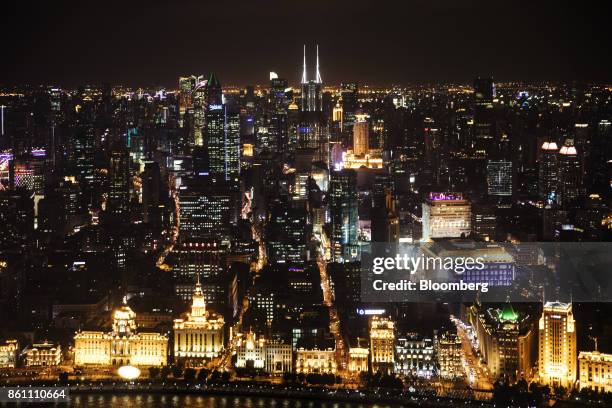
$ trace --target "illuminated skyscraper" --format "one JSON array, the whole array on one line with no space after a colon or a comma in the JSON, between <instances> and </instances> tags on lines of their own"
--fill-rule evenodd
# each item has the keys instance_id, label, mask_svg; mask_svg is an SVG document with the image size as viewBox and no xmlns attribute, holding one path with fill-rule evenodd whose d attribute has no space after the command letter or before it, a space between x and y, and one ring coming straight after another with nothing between
<instances>
[{"instance_id":1,"label":"illuminated skyscraper","mask_svg":"<svg viewBox=\"0 0 612 408\"><path fill-rule=\"evenodd\" d=\"M206 120L205 143L208 158L209 168L209 174L215 176L222 176L225 180L229 180L238 175L240 171L240 152L241 148L240 139L240 114L239 110L224 104L220 83L212 73L207 85L208 93L208 104L206 110Z\"/></svg>"},{"instance_id":2,"label":"illuminated skyscraper","mask_svg":"<svg viewBox=\"0 0 612 408\"><path fill-rule=\"evenodd\" d=\"M348 133L352 132L355 119L355 115L358 105L358 83L341 83L342 117L341 119L342 123L342 131Z\"/></svg>"},{"instance_id":3,"label":"illuminated skyscraper","mask_svg":"<svg viewBox=\"0 0 612 408\"><path fill-rule=\"evenodd\" d=\"M73 141L74 145L74 155L76 170L76 175L78 182L86 184L93 182L94 176L94 153L95 133L93 125L85 123L81 123L77 126Z\"/></svg>"},{"instance_id":4,"label":"illuminated skyscraper","mask_svg":"<svg viewBox=\"0 0 612 408\"><path fill-rule=\"evenodd\" d=\"M309 222L308 218L308 214L304 208L290 208L287 202L270 203L266 233L266 241L268 248L268 258L269 262L295 265L302 265L307 258L307 246L312 226Z\"/></svg>"},{"instance_id":5,"label":"illuminated skyscraper","mask_svg":"<svg viewBox=\"0 0 612 408\"><path fill-rule=\"evenodd\" d=\"M179 111L181 119L187 110L187 109L192 108L194 103L193 98L193 92L197 85L203 81L203 76L197 76L193 75L186 77L179 77Z\"/></svg>"},{"instance_id":6,"label":"illuminated skyscraper","mask_svg":"<svg viewBox=\"0 0 612 408\"><path fill-rule=\"evenodd\" d=\"M491 152L493 145L493 99L495 96L495 86L491 77L477 77L474 82L474 149L475 155L487 157Z\"/></svg>"},{"instance_id":7,"label":"illuminated skyscraper","mask_svg":"<svg viewBox=\"0 0 612 408\"><path fill-rule=\"evenodd\" d=\"M302 91L301 108L302 111L311 112L322 112L322 80L319 69L318 44L317 47L317 52L315 80L307 80L306 55L306 47L304 44L304 49L303 70L301 84Z\"/></svg>"},{"instance_id":8,"label":"illuminated skyscraper","mask_svg":"<svg viewBox=\"0 0 612 408\"><path fill-rule=\"evenodd\" d=\"M224 174L224 159L225 129L225 107L221 104L212 104L207 107L206 114L206 125L205 138L206 150L208 158L208 170L211 175L219 175Z\"/></svg>"},{"instance_id":9,"label":"illuminated skyscraper","mask_svg":"<svg viewBox=\"0 0 612 408\"><path fill-rule=\"evenodd\" d=\"M355 120L353 128L353 154L356 156L362 156L367 154L369 150L369 130L368 115L364 114L355 114Z\"/></svg>"},{"instance_id":10,"label":"illuminated skyscraper","mask_svg":"<svg viewBox=\"0 0 612 408\"><path fill-rule=\"evenodd\" d=\"M271 79L270 88L271 88L270 111L270 119L267 136L262 141L262 148L267 148L273 151L280 149L285 150L288 142L288 108L290 100L287 96L288 83L286 79L276 77Z\"/></svg>"},{"instance_id":11,"label":"illuminated skyscraper","mask_svg":"<svg viewBox=\"0 0 612 408\"><path fill-rule=\"evenodd\" d=\"M357 256L358 216L357 186L357 175L355 171L350 169L346 169L338 171L332 171L330 183L330 206L332 230L332 235L331 239L332 245L333 257L336 262L348 261L352 258Z\"/></svg>"},{"instance_id":12,"label":"illuminated skyscraper","mask_svg":"<svg viewBox=\"0 0 612 408\"><path fill-rule=\"evenodd\" d=\"M203 146L204 143L203 134L206 121L207 99L208 92L207 81L199 81L192 90L191 95L192 106L189 111L192 113L189 131L190 131L190 143L191 147L196 146Z\"/></svg>"},{"instance_id":13,"label":"illuminated skyscraper","mask_svg":"<svg viewBox=\"0 0 612 408\"><path fill-rule=\"evenodd\" d=\"M343 114L343 110L342 106L338 103L334 106L332 113L332 120L335 122L339 122L340 124L340 130L342 130Z\"/></svg>"},{"instance_id":14,"label":"illuminated skyscraper","mask_svg":"<svg viewBox=\"0 0 612 408\"><path fill-rule=\"evenodd\" d=\"M542 315L539 321L539 372L540 382L552 386L562 386L566 388L572 388L576 380L577 360L576 328L571 303L547 302L544 306Z\"/></svg>"},{"instance_id":15,"label":"illuminated skyscraper","mask_svg":"<svg viewBox=\"0 0 612 408\"><path fill-rule=\"evenodd\" d=\"M304 49L304 62L301 87L302 85L301 107L297 129L297 149L301 150L301 154L312 157L312 161L319 162L329 165L329 127L328 122L322 110L322 81L319 69L318 46L317 48L316 80L307 80L305 48Z\"/></svg>"},{"instance_id":16,"label":"illuminated skyscraper","mask_svg":"<svg viewBox=\"0 0 612 408\"><path fill-rule=\"evenodd\" d=\"M561 201L564 205L575 205L580 195L580 191L582 186L582 169L578 153L573 139L566 139L565 143L561 148L559 152L559 193Z\"/></svg>"},{"instance_id":17,"label":"illuminated skyscraper","mask_svg":"<svg viewBox=\"0 0 612 408\"><path fill-rule=\"evenodd\" d=\"M312 157L312 161L322 163L329 165L329 127L320 112L302 112L300 123L297 129L297 146L300 151Z\"/></svg>"},{"instance_id":18,"label":"illuminated skyscraper","mask_svg":"<svg viewBox=\"0 0 612 408\"><path fill-rule=\"evenodd\" d=\"M107 209L111 214L121 216L127 216L129 210L130 174L130 157L126 148L120 143L116 143L111 152L109 171L109 192L108 196Z\"/></svg>"},{"instance_id":19,"label":"illuminated skyscraper","mask_svg":"<svg viewBox=\"0 0 612 408\"><path fill-rule=\"evenodd\" d=\"M180 218L180 232L179 237L182 242L198 242L210 240L217 240L224 241L229 239L230 223L236 222L236 211L233 204L235 188L230 184L210 176L196 176L184 180L179 192Z\"/></svg>"},{"instance_id":20,"label":"illuminated skyscraper","mask_svg":"<svg viewBox=\"0 0 612 408\"><path fill-rule=\"evenodd\" d=\"M240 111L234 107L225 104L225 130L223 148L223 169L222 173L227 181L240 175L241 163L241 150L240 127Z\"/></svg>"},{"instance_id":21,"label":"illuminated skyscraper","mask_svg":"<svg viewBox=\"0 0 612 408\"><path fill-rule=\"evenodd\" d=\"M540 198L552 202L556 201L556 197L558 188L558 148L556 142L544 142L541 148L539 162L538 190Z\"/></svg>"}]
</instances>

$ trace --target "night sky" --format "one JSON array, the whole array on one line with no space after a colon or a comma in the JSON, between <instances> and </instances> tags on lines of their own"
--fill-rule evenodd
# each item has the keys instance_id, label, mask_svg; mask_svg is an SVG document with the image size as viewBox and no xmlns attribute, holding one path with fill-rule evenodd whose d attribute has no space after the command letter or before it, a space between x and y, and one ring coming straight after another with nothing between
<instances>
[{"instance_id":1,"label":"night sky","mask_svg":"<svg viewBox=\"0 0 612 408\"><path fill-rule=\"evenodd\" d=\"M371 84L442 82L469 82L477 75L492 75L498 80L583 80L610 81L612 77L612 53L610 49L610 14L603 1L550 1L546 0L512 1L385 0L235 1L126 0L112 1L13 0L0 5L0 27L2 46L0 57L0 84L43 83L70 86L86 83L175 86L179 75L215 71L223 84L267 83L269 70L274 70L294 84L300 80L302 44L309 44L310 76L314 67L314 44L320 43L321 71L325 84L354 80Z\"/></svg>"}]
</instances>

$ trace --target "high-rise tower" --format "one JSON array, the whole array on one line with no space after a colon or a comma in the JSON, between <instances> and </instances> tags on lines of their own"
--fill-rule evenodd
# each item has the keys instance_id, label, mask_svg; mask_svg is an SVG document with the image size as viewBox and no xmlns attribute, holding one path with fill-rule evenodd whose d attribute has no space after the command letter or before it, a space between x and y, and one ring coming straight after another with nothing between
<instances>
[{"instance_id":1,"label":"high-rise tower","mask_svg":"<svg viewBox=\"0 0 612 408\"><path fill-rule=\"evenodd\" d=\"M313 162L318 162L329 166L329 127L323 111L322 84L317 45L317 55L315 80L308 80L306 65L306 49L304 46L304 58L301 88L302 86L301 106L299 114L299 123L297 127L296 138L297 143L298 155L305 157L311 156Z\"/></svg>"},{"instance_id":2,"label":"high-rise tower","mask_svg":"<svg viewBox=\"0 0 612 408\"><path fill-rule=\"evenodd\" d=\"M494 131L493 127L494 117L493 100L495 96L495 86L491 77L477 77L474 82L474 152L477 156L488 157L493 147Z\"/></svg>"},{"instance_id":3,"label":"high-rise tower","mask_svg":"<svg viewBox=\"0 0 612 408\"><path fill-rule=\"evenodd\" d=\"M368 115L366 114L360 113L354 116L356 119L353 128L353 151L356 156L363 156L368 154L369 148L369 130Z\"/></svg>"},{"instance_id":4,"label":"high-rise tower","mask_svg":"<svg viewBox=\"0 0 612 408\"><path fill-rule=\"evenodd\" d=\"M543 199L551 202L556 201L556 196L558 188L558 148L556 142L544 142L541 148L539 164L538 185L539 196Z\"/></svg>"},{"instance_id":5,"label":"high-rise tower","mask_svg":"<svg viewBox=\"0 0 612 408\"><path fill-rule=\"evenodd\" d=\"M562 386L568 388L573 387L576 377L577 364L576 347L576 332L571 303L547 302L544 306L543 313L539 321L539 374L541 383L552 386Z\"/></svg>"},{"instance_id":6,"label":"high-rise tower","mask_svg":"<svg viewBox=\"0 0 612 408\"><path fill-rule=\"evenodd\" d=\"M302 80L301 84L302 88L302 95L301 110L311 112L322 112L322 79L320 73L319 67L318 44L317 47L317 51L315 80L307 80L306 53L306 47L304 44L304 52L303 65Z\"/></svg>"},{"instance_id":7,"label":"high-rise tower","mask_svg":"<svg viewBox=\"0 0 612 408\"><path fill-rule=\"evenodd\" d=\"M119 142L112 146L109 169L109 191L107 203L107 209L111 214L121 216L127 216L129 210L130 176L130 158L127 149Z\"/></svg>"},{"instance_id":8,"label":"high-rise tower","mask_svg":"<svg viewBox=\"0 0 612 408\"><path fill-rule=\"evenodd\" d=\"M559 152L559 192L562 203L566 206L571 205L575 205L580 195L580 191L582 186L582 169L577 150L572 139L566 139L565 143L561 148Z\"/></svg>"},{"instance_id":9,"label":"high-rise tower","mask_svg":"<svg viewBox=\"0 0 612 408\"><path fill-rule=\"evenodd\" d=\"M204 144L208 158L208 169L210 174L216 176L221 176L227 180L238 175L240 170L240 112L235 106L231 106L224 104L221 85L213 72L210 77L207 83L208 93L207 92L208 102L206 110L206 115L205 138Z\"/></svg>"}]
</instances>

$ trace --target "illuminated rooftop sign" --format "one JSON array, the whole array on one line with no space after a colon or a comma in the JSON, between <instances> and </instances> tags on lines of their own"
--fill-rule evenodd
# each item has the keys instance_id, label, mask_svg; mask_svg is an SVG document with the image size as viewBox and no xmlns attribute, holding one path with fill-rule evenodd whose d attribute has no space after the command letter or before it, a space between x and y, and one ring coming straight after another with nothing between
<instances>
[{"instance_id":1,"label":"illuminated rooftop sign","mask_svg":"<svg viewBox=\"0 0 612 408\"><path fill-rule=\"evenodd\" d=\"M430 192L429 195L429 200L434 201L442 201L459 200L463 200L463 195L460 193L448 193L434 192Z\"/></svg>"}]
</instances>

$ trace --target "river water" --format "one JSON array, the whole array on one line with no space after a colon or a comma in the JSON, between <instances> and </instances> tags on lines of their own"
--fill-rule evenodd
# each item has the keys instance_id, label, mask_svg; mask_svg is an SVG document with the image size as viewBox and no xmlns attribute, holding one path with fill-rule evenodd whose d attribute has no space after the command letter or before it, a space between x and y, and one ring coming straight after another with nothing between
<instances>
[{"instance_id":1,"label":"river water","mask_svg":"<svg viewBox=\"0 0 612 408\"><path fill-rule=\"evenodd\" d=\"M93 408L145 408L172 407L181 408L185 407L202 408L324 408L397 408L397 405L370 403L331 402L316 400L309 400L282 398L276 399L268 397L203 395L187 395L183 394L177 395L151 393L153 394L103 394L73 394L70 398L70 404L54 404L50 406ZM22 406L31 406L22 403Z\"/></svg>"}]
</instances>

